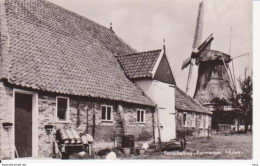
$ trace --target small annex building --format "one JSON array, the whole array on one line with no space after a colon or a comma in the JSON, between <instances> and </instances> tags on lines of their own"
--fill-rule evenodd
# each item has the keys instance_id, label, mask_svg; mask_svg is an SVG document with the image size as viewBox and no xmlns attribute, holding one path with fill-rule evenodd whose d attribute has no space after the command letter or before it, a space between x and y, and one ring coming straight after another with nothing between
<instances>
[{"instance_id":1,"label":"small annex building","mask_svg":"<svg viewBox=\"0 0 260 166\"><path fill-rule=\"evenodd\" d=\"M176 94L175 98L176 118L176 127L177 133L185 131L187 135L191 134L195 136L208 136L209 132L210 132L211 126L212 112L207 109L207 108L203 106L197 101L188 95L180 89L180 88L176 87L175 94Z\"/></svg>"}]
</instances>

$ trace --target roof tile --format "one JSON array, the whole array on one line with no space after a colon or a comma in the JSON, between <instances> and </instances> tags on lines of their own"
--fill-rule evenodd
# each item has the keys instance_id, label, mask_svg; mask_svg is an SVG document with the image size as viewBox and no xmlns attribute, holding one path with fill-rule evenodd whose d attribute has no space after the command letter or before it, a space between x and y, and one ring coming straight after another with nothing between
<instances>
[{"instance_id":1,"label":"roof tile","mask_svg":"<svg viewBox=\"0 0 260 166\"><path fill-rule=\"evenodd\" d=\"M6 0L5 5L7 26L10 37L10 41L9 54L12 55L9 82L16 85L52 92L65 94L96 97L145 105L154 106L154 104L148 97L144 95L141 89L127 79L114 56L117 55L130 53L135 51L114 34L111 30L100 25L92 21L44 0Z\"/></svg>"},{"instance_id":2,"label":"roof tile","mask_svg":"<svg viewBox=\"0 0 260 166\"><path fill-rule=\"evenodd\" d=\"M196 112L204 113L208 114L212 114L212 112L211 112L194 99L189 96L176 86L175 97L175 106L177 110L187 111Z\"/></svg>"},{"instance_id":3,"label":"roof tile","mask_svg":"<svg viewBox=\"0 0 260 166\"><path fill-rule=\"evenodd\" d=\"M161 49L157 50L149 51L145 52L141 52L129 54L117 56L118 60L126 75L131 79L144 78L148 78L152 77L152 74L151 73L159 57L161 50Z\"/></svg>"}]
</instances>

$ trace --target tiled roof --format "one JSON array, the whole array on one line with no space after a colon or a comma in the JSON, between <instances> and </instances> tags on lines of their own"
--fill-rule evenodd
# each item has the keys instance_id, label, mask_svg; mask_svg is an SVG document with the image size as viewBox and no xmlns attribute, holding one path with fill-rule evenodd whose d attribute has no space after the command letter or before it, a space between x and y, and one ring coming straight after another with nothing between
<instances>
[{"instance_id":1,"label":"tiled roof","mask_svg":"<svg viewBox=\"0 0 260 166\"><path fill-rule=\"evenodd\" d=\"M152 77L152 71L159 57L161 50L161 49L157 50L150 51L144 52L142 52L130 54L118 56L118 60L122 67L125 72L126 75L131 79L144 78L148 78Z\"/></svg>"},{"instance_id":2,"label":"tiled roof","mask_svg":"<svg viewBox=\"0 0 260 166\"><path fill-rule=\"evenodd\" d=\"M212 114L208 109L204 107L198 102L194 99L189 96L180 89L177 87L176 86L175 97L175 106L177 110L188 111L193 112L197 112L209 114Z\"/></svg>"},{"instance_id":3,"label":"tiled roof","mask_svg":"<svg viewBox=\"0 0 260 166\"><path fill-rule=\"evenodd\" d=\"M114 56L124 54L130 53L135 51L114 34L111 30L92 21L44 0L5 0L1 0L0 14L1 26L1 36L5 36L9 39L1 42L5 47L0 51L5 53L5 55L0 54L0 59L6 59L4 62L5 66L9 66L8 75L8 81L12 84L33 89L64 94L94 97L145 105L154 106L153 102L146 96L140 88L128 80ZM6 76L6 73L1 73L0 77Z\"/></svg>"}]
</instances>

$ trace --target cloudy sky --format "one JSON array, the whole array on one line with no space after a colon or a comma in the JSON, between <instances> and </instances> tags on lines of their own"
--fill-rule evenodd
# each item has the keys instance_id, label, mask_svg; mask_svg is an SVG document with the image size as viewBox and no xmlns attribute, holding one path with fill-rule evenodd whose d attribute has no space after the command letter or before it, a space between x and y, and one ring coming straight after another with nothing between
<instances>
[{"instance_id":1,"label":"cloudy sky","mask_svg":"<svg viewBox=\"0 0 260 166\"><path fill-rule=\"evenodd\" d=\"M54 3L86 17L107 27L112 22L115 33L131 46L139 51L144 51L162 48L164 37L166 41L166 53L172 67L177 84L181 89L185 90L188 73L188 68L181 70L183 60L190 56L195 28L197 13L198 9L198 5L201 0L107 0L48 0ZM211 48L225 53L229 53L230 41L230 30L232 27L231 40L231 56L236 56L247 53L251 56L245 56L234 60L236 78L244 76L245 71L245 67L249 66L252 70L252 2L249 0L204 0L204 23L203 40L213 32L214 38ZM193 96L197 75L198 67L194 67L189 94Z\"/></svg>"}]
</instances>

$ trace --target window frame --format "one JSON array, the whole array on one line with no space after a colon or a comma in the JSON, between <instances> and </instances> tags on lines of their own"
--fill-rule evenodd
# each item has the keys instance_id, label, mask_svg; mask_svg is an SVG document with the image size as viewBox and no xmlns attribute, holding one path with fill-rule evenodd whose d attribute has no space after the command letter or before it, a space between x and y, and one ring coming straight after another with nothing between
<instances>
[{"instance_id":1,"label":"window frame","mask_svg":"<svg viewBox=\"0 0 260 166\"><path fill-rule=\"evenodd\" d=\"M69 123L70 121L70 101L69 97L60 96L56 96L56 111L55 116L56 122L63 123ZM67 105L66 114L65 112L66 119L64 120L60 120L58 117L58 101L59 97L61 99L67 99Z\"/></svg>"},{"instance_id":2,"label":"window frame","mask_svg":"<svg viewBox=\"0 0 260 166\"><path fill-rule=\"evenodd\" d=\"M137 109L136 112L136 120L138 124L145 124L146 122L146 110L142 109ZM138 112L143 112L143 121L139 121L138 120ZM141 120L141 118L139 119ZM140 115L141 115L141 114L140 113Z\"/></svg>"},{"instance_id":3,"label":"window frame","mask_svg":"<svg viewBox=\"0 0 260 166\"><path fill-rule=\"evenodd\" d=\"M101 121L104 122L112 122L113 120L113 106L111 105L101 105ZM110 107L111 109L110 116L110 120L107 119L107 108ZM102 118L102 112L103 114L102 109L102 107L105 107L106 108L105 119Z\"/></svg>"}]
</instances>

